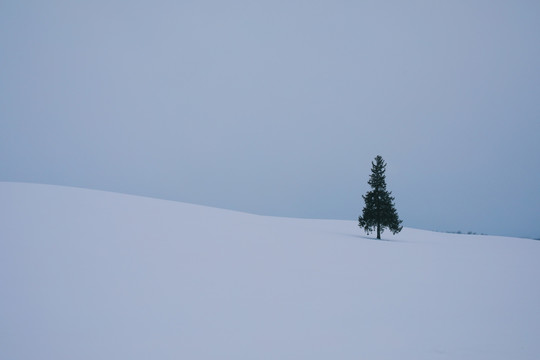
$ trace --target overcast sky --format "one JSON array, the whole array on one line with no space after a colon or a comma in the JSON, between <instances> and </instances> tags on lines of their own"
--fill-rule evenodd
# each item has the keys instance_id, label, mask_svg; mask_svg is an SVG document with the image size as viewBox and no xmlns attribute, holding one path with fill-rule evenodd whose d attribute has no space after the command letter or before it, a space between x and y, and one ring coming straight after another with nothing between
<instances>
[{"instance_id":1,"label":"overcast sky","mask_svg":"<svg viewBox=\"0 0 540 360\"><path fill-rule=\"evenodd\" d=\"M318 218L357 219L362 209L373 157L379 154L387 161L387 185L396 199L396 207L405 226L436 230L456 230L540 238L540 1L294 1L112 1L1 1L0 11L0 180L60 184L144 195L269 215Z\"/></svg>"}]
</instances>

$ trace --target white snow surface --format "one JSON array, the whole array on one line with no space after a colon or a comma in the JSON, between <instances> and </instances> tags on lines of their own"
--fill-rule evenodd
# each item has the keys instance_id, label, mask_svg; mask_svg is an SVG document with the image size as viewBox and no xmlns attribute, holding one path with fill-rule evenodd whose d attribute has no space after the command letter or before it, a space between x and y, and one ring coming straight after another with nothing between
<instances>
[{"instance_id":1,"label":"white snow surface","mask_svg":"<svg viewBox=\"0 0 540 360\"><path fill-rule=\"evenodd\" d=\"M0 359L191 359L411 359L540 359L540 241L503 237L445 234L407 228L395 236L385 231L382 241L365 235L353 221L294 219L262 216L169 201L76 188L21 183L0 183Z\"/></svg>"}]
</instances>

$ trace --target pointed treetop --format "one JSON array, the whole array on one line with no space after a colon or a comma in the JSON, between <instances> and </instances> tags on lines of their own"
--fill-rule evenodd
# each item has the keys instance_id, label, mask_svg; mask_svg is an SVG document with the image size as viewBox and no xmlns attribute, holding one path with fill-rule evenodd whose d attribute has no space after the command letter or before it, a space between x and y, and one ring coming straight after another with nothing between
<instances>
[{"instance_id":1,"label":"pointed treetop","mask_svg":"<svg viewBox=\"0 0 540 360\"><path fill-rule=\"evenodd\" d=\"M385 172L386 164L381 155L377 155L374 162L372 162L372 173L368 182L369 185L373 188L382 190L386 189Z\"/></svg>"}]
</instances>

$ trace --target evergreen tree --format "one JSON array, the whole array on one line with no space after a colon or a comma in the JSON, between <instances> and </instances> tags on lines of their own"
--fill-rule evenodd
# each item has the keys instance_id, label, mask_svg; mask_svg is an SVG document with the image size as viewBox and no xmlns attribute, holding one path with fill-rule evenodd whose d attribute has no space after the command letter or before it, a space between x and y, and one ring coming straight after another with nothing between
<instances>
[{"instance_id":1,"label":"evergreen tree","mask_svg":"<svg viewBox=\"0 0 540 360\"><path fill-rule=\"evenodd\" d=\"M401 223L394 205L394 197L391 196L391 192L386 190L385 172L386 164L379 154L372 163L372 173L368 182L372 189L366 193L363 197L365 204L362 215L359 218L359 225L368 234L376 229L377 235L378 240L386 227L394 234L399 233L402 228Z\"/></svg>"}]
</instances>

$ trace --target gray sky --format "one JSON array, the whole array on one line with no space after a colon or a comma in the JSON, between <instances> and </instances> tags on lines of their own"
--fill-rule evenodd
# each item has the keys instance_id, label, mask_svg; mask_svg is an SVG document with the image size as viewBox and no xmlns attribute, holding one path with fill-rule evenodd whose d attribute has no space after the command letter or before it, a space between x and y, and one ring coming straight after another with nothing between
<instances>
[{"instance_id":1,"label":"gray sky","mask_svg":"<svg viewBox=\"0 0 540 360\"><path fill-rule=\"evenodd\" d=\"M0 9L0 179L86 187L158 197L270 215L323 218L356 219L361 212L372 160L379 153L387 161L387 185L396 198L396 207L406 226L435 230L457 230L521 236L540 237L540 21L540 1L216 1L51 1L1 1Z\"/></svg>"}]
</instances>

